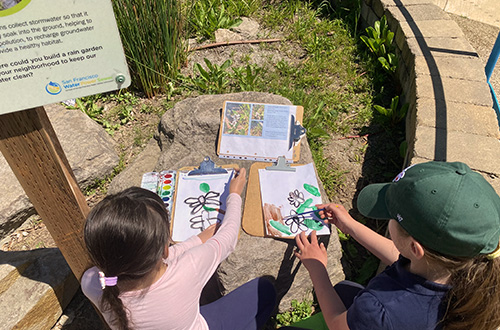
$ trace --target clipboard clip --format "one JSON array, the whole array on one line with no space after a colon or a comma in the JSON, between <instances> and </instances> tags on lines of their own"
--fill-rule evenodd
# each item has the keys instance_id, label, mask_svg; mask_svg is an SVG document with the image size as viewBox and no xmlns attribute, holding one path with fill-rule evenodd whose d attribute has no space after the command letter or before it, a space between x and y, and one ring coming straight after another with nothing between
<instances>
[{"instance_id":1,"label":"clipboard clip","mask_svg":"<svg viewBox=\"0 0 500 330\"><path fill-rule=\"evenodd\" d=\"M228 174L227 170L224 169L220 167L215 167L215 163L211 160L209 156L205 156L204 160L201 162L199 168L195 169L191 171L186 175L191 176L198 175L215 174Z\"/></svg>"},{"instance_id":2,"label":"clipboard clip","mask_svg":"<svg viewBox=\"0 0 500 330\"><path fill-rule=\"evenodd\" d=\"M302 135L306 134L306 129L299 123L295 121L295 116L291 114L291 123L290 128L291 126L289 141L289 149L291 149L295 143L299 141Z\"/></svg>"},{"instance_id":3,"label":"clipboard clip","mask_svg":"<svg viewBox=\"0 0 500 330\"><path fill-rule=\"evenodd\" d=\"M279 156L277 159L277 161L275 165L269 166L265 168L266 170L275 171L282 171L295 172L296 170L295 168L290 166L291 165L287 164L285 156Z\"/></svg>"}]
</instances>

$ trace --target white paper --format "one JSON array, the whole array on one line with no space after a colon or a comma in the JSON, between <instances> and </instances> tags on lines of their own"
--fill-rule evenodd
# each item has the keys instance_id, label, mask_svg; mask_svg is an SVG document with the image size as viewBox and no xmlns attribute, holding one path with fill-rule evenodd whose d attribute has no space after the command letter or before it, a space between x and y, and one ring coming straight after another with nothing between
<instances>
[{"instance_id":1,"label":"white paper","mask_svg":"<svg viewBox=\"0 0 500 330\"><path fill-rule=\"evenodd\" d=\"M229 193L229 183L233 174L233 170L228 170L228 174L220 174L188 176L188 172L182 172L179 174L176 194L176 198L172 231L172 239L177 242L183 241L194 235L197 235L209 226L223 220L226 207L226 200Z\"/></svg>"},{"instance_id":2,"label":"white paper","mask_svg":"<svg viewBox=\"0 0 500 330\"><path fill-rule=\"evenodd\" d=\"M264 169L259 169L259 178L264 216L266 235L269 236L287 238L291 238L303 231L309 234L313 230L317 230L317 235L327 235L331 233L328 227L321 224L318 217L314 212L306 215L298 215L296 214L316 210L315 205L322 203L315 171L312 163L306 165L293 167L297 170L295 172L279 171L271 171ZM287 219L282 219L288 216L294 216Z\"/></svg>"}]
</instances>

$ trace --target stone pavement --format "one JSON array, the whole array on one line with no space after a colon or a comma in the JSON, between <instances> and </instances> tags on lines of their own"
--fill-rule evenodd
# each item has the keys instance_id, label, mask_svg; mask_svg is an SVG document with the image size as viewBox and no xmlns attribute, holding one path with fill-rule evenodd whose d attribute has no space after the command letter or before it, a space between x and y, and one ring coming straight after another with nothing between
<instances>
[{"instance_id":1,"label":"stone pavement","mask_svg":"<svg viewBox=\"0 0 500 330\"><path fill-rule=\"evenodd\" d=\"M458 15L477 21L495 26L500 27L500 0L434 0L436 4L446 12Z\"/></svg>"},{"instance_id":2,"label":"stone pavement","mask_svg":"<svg viewBox=\"0 0 500 330\"><path fill-rule=\"evenodd\" d=\"M457 23L433 0L405 0L403 5L403 0L363 0L362 17L369 26L385 14L392 31L394 31L400 63L398 71L399 79L403 87L404 98L410 105L408 114L406 131L408 146L406 165L432 160L463 161L482 174L500 194L500 141L500 135L497 117L492 107L493 101L485 76L484 63L470 43Z\"/></svg>"}]
</instances>

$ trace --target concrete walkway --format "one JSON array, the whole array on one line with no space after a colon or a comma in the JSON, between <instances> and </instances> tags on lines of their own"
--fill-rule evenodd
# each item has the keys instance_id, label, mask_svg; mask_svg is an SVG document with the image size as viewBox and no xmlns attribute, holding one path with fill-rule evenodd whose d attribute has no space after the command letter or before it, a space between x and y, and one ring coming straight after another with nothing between
<instances>
[{"instance_id":1,"label":"concrete walkway","mask_svg":"<svg viewBox=\"0 0 500 330\"><path fill-rule=\"evenodd\" d=\"M465 17L477 21L495 26L500 27L500 0L434 0L437 5L447 12Z\"/></svg>"}]
</instances>

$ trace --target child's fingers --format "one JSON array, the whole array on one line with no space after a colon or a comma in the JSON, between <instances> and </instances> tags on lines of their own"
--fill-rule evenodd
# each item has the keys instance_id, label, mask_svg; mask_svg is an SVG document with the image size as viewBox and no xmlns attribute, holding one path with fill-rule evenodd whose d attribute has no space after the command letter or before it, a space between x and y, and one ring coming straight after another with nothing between
<instances>
[{"instance_id":1,"label":"child's fingers","mask_svg":"<svg viewBox=\"0 0 500 330\"><path fill-rule=\"evenodd\" d=\"M323 242L320 243L320 248L323 253L326 253L326 249Z\"/></svg>"},{"instance_id":2,"label":"child's fingers","mask_svg":"<svg viewBox=\"0 0 500 330\"><path fill-rule=\"evenodd\" d=\"M317 242L317 237L316 230L313 230L311 233L311 242Z\"/></svg>"},{"instance_id":3,"label":"child's fingers","mask_svg":"<svg viewBox=\"0 0 500 330\"><path fill-rule=\"evenodd\" d=\"M241 168L238 172L238 177L241 177L241 180L244 180L246 177L246 170L245 168Z\"/></svg>"},{"instance_id":4,"label":"child's fingers","mask_svg":"<svg viewBox=\"0 0 500 330\"><path fill-rule=\"evenodd\" d=\"M305 232L301 232L300 234L296 235L295 239L296 241L297 246L299 250L303 250L304 248L304 241L307 242L308 242L307 238L305 234Z\"/></svg>"}]
</instances>

